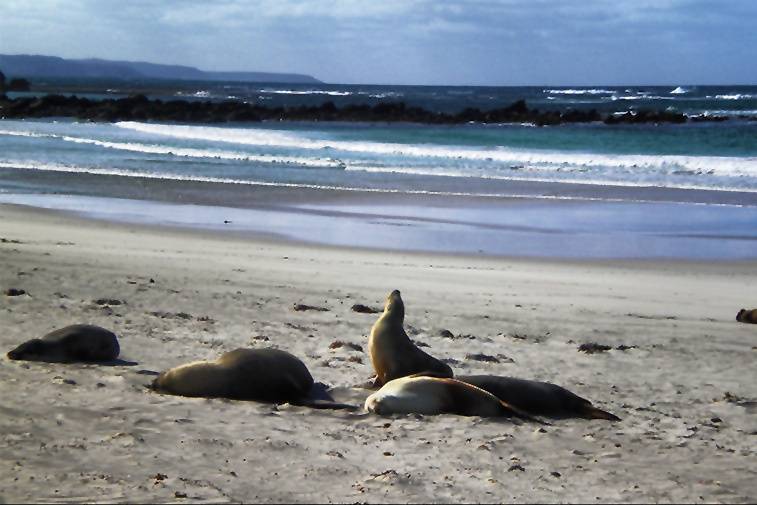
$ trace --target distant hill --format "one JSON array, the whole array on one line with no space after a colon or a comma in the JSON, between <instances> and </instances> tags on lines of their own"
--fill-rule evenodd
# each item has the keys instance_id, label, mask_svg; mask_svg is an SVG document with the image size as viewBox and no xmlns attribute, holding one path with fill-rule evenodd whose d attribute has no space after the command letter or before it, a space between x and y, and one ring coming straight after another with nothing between
<instances>
[{"instance_id":1,"label":"distant hill","mask_svg":"<svg viewBox=\"0 0 757 505\"><path fill-rule=\"evenodd\" d=\"M158 64L143 62L114 61L99 59L65 59L51 56L31 55L0 55L0 68L7 77L23 77L32 80L36 78L91 78L125 80L157 79L214 81L267 82L317 84L322 82L309 75L284 73L248 72L210 72L187 66Z\"/></svg>"}]
</instances>

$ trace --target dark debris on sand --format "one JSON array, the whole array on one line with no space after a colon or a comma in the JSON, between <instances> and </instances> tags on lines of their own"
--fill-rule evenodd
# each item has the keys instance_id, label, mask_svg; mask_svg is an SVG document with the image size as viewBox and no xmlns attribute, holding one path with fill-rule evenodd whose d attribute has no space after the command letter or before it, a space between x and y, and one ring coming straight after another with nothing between
<instances>
[{"instance_id":1,"label":"dark debris on sand","mask_svg":"<svg viewBox=\"0 0 757 505\"><path fill-rule=\"evenodd\" d=\"M496 363L500 363L500 361L497 357L489 355L482 353L477 353L475 354L466 354L465 360L471 360L485 362Z\"/></svg>"},{"instance_id":2,"label":"dark debris on sand","mask_svg":"<svg viewBox=\"0 0 757 505\"><path fill-rule=\"evenodd\" d=\"M99 298L101 299L96 299L93 303L100 306L118 306L124 304L125 304L125 302L121 300L117 299L103 298Z\"/></svg>"},{"instance_id":3,"label":"dark debris on sand","mask_svg":"<svg viewBox=\"0 0 757 505\"><path fill-rule=\"evenodd\" d=\"M590 343L586 343L579 345L578 350L579 352L583 352L589 354L601 353L608 351L612 349L612 347L607 345L592 342Z\"/></svg>"},{"instance_id":4,"label":"dark debris on sand","mask_svg":"<svg viewBox=\"0 0 757 505\"><path fill-rule=\"evenodd\" d=\"M354 304L351 308L352 312L362 313L373 314L381 312L381 310L361 304Z\"/></svg>"},{"instance_id":5,"label":"dark debris on sand","mask_svg":"<svg viewBox=\"0 0 757 505\"><path fill-rule=\"evenodd\" d=\"M330 349L336 349L346 347L359 352L364 352L362 346L353 343L337 340L328 345Z\"/></svg>"},{"instance_id":6,"label":"dark debris on sand","mask_svg":"<svg viewBox=\"0 0 757 505\"><path fill-rule=\"evenodd\" d=\"M28 293L23 289L13 288L9 288L4 291L5 296L12 297L21 296Z\"/></svg>"},{"instance_id":7,"label":"dark debris on sand","mask_svg":"<svg viewBox=\"0 0 757 505\"><path fill-rule=\"evenodd\" d=\"M293 305L293 310L296 311L316 311L325 312L330 310L327 308L308 305L304 304L299 304L297 303Z\"/></svg>"}]
</instances>

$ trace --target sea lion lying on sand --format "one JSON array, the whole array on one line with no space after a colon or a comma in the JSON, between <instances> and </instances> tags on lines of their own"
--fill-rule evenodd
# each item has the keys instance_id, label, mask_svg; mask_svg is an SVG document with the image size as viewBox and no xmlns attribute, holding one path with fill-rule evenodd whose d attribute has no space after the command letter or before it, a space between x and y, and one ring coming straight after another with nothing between
<instances>
[{"instance_id":1,"label":"sea lion lying on sand","mask_svg":"<svg viewBox=\"0 0 757 505\"><path fill-rule=\"evenodd\" d=\"M366 411L381 415L414 413L426 415L451 414L466 416L495 417L515 417L529 419L529 417L482 389L454 379L424 376L419 374L391 380L378 391L372 394L366 399L364 407Z\"/></svg>"},{"instance_id":2,"label":"sea lion lying on sand","mask_svg":"<svg viewBox=\"0 0 757 505\"><path fill-rule=\"evenodd\" d=\"M274 403L289 403L317 408L356 409L357 407L314 398L314 381L307 367L300 359L285 351L270 348L260 349L240 349L225 353L213 361L199 361L179 366L163 372L152 382L152 389L159 392L190 397L226 398L240 400L253 400Z\"/></svg>"},{"instance_id":3,"label":"sea lion lying on sand","mask_svg":"<svg viewBox=\"0 0 757 505\"><path fill-rule=\"evenodd\" d=\"M408 337L403 326L405 309L400 291L394 290L387 297L383 313L372 327L369 339L369 354L376 376L374 387L380 387L392 380L418 373L427 372L436 376L452 378L453 374L452 370L448 365L429 355L417 347Z\"/></svg>"},{"instance_id":4,"label":"sea lion lying on sand","mask_svg":"<svg viewBox=\"0 0 757 505\"><path fill-rule=\"evenodd\" d=\"M757 309L748 310L744 309L741 309L736 316L736 320L740 322L747 323L757 324Z\"/></svg>"},{"instance_id":5,"label":"sea lion lying on sand","mask_svg":"<svg viewBox=\"0 0 757 505\"><path fill-rule=\"evenodd\" d=\"M6 354L10 360L25 360L51 362L107 362L115 360L119 356L120 348L116 335L110 331L95 325L76 324L52 331L42 337L28 340Z\"/></svg>"},{"instance_id":6,"label":"sea lion lying on sand","mask_svg":"<svg viewBox=\"0 0 757 505\"><path fill-rule=\"evenodd\" d=\"M469 376L456 376L457 380L473 385L490 393L507 404L529 414L559 419L566 418L604 419L614 421L621 421L618 417L610 413L594 407L590 401L580 397L564 388L550 383L513 378L488 375L471 375Z\"/></svg>"}]
</instances>

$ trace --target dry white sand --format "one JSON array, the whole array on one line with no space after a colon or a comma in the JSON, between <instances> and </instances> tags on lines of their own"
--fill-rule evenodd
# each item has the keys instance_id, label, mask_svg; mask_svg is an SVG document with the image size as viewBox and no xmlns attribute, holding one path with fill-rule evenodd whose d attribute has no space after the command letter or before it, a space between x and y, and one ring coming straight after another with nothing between
<instances>
[{"instance_id":1,"label":"dry white sand","mask_svg":"<svg viewBox=\"0 0 757 505\"><path fill-rule=\"evenodd\" d=\"M757 499L757 326L736 323L738 308L757 306L757 264L549 262L333 249L201 233L103 223L0 205L0 287L25 289L27 296L0 296L0 501L135 502L154 501L519 502L742 502ZM453 416L380 416L243 402L161 396L145 389L155 372L192 360L211 358L240 346L276 346L301 357L317 380L338 388L344 398L359 403L370 392L344 389L371 377L366 337L377 316L350 311L354 302L379 307L390 290L400 288L407 307L406 330L434 356L448 358L457 373L489 373L550 381L568 388L623 418L622 422L567 420L544 426ZM119 334L123 360L135 362L131 367L10 362L3 354L22 341L66 325L81 322L99 324ZM577 351L579 343L611 344L614 350L590 355ZM329 347L336 339L360 345L363 351ZM322 307L329 311L293 311L295 302ZM499 361L478 361L465 357L480 352ZM449 329L457 338L442 338L440 329ZM94 301L105 298L122 302L99 305Z\"/></svg>"}]
</instances>

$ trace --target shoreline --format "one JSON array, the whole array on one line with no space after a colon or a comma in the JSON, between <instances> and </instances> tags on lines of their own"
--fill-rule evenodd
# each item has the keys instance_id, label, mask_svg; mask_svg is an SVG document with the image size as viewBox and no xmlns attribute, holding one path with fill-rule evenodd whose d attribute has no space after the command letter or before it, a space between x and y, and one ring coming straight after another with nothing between
<instances>
[{"instance_id":1,"label":"shoreline","mask_svg":"<svg viewBox=\"0 0 757 505\"><path fill-rule=\"evenodd\" d=\"M691 202L620 201L540 198L531 196L490 199L482 196L414 195L397 193L379 194L279 187L222 188L228 193L202 191L203 183L183 182L150 190L150 184L128 189L118 197L98 197L66 193L65 187L55 194L26 194L0 193L0 205L17 204L108 222L215 231L226 236L272 237L277 240L306 245L319 245L391 252L415 252L479 257L614 260L747 261L757 259L757 235L752 224L757 222L757 206L706 204ZM215 198L202 204L202 196Z\"/></svg>"},{"instance_id":2,"label":"shoreline","mask_svg":"<svg viewBox=\"0 0 757 505\"><path fill-rule=\"evenodd\" d=\"M0 356L0 386L5 392L0 419L0 497L7 501L203 501L226 502L386 501L611 502L745 502L755 494L754 418L757 393L750 379L757 345L754 325L736 323L734 314L754 296L755 262L721 263L535 260L395 252L299 244L219 233L97 221L0 204L0 288L25 288L27 295L0 298L0 349L4 352L24 340L68 324L87 322L111 329L119 335L122 358L134 366L106 366L11 362ZM447 358L457 374L494 374L548 381L561 385L623 418L620 423L578 420L553 421L548 427L454 416L378 416L245 402L163 396L145 390L153 372L198 359L210 359L238 347L278 347L301 357L315 377L359 405L369 393L349 388L371 376L366 337L377 316L350 311L354 302L378 307L391 289L401 289L406 305L406 330L434 356ZM588 341L612 346L608 352L586 355L576 349ZM294 311L296 302L321 307L327 311ZM361 347L331 347L338 340ZM493 361L477 361L477 352L491 357Z\"/></svg>"}]
</instances>

